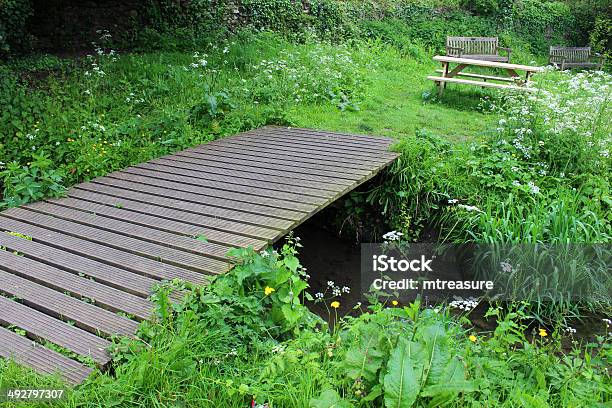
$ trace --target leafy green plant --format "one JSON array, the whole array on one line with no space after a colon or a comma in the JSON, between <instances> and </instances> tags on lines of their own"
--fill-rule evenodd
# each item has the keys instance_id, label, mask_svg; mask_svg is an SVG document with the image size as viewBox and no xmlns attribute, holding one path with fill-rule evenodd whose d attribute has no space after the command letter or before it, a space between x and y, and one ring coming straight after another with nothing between
<instances>
[{"instance_id":1,"label":"leafy green plant","mask_svg":"<svg viewBox=\"0 0 612 408\"><path fill-rule=\"evenodd\" d=\"M31 41L26 29L26 21L32 14L32 6L30 0L2 0L0 3L0 58L19 52L24 51L28 46Z\"/></svg>"},{"instance_id":2,"label":"leafy green plant","mask_svg":"<svg viewBox=\"0 0 612 408\"><path fill-rule=\"evenodd\" d=\"M52 162L44 153L33 155L33 161L27 166L21 166L16 162L8 163L6 169L0 172L0 178L2 178L4 186L4 200L0 203L0 207L11 207L20 205L40 199L46 196L60 196L65 190L62 184L63 171L51 168Z\"/></svg>"}]
</instances>

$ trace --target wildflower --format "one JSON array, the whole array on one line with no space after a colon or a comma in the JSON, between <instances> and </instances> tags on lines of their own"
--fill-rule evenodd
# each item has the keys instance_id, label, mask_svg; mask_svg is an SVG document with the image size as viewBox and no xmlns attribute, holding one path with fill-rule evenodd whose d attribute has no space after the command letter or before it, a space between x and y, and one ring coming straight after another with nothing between
<instances>
[{"instance_id":1,"label":"wildflower","mask_svg":"<svg viewBox=\"0 0 612 408\"><path fill-rule=\"evenodd\" d=\"M473 335L471 335L468 337L471 342L475 342L477 341L477 337L476 336L472 334Z\"/></svg>"},{"instance_id":2,"label":"wildflower","mask_svg":"<svg viewBox=\"0 0 612 408\"><path fill-rule=\"evenodd\" d=\"M391 302L393 306L398 306L399 302L396 300L394 300Z\"/></svg>"},{"instance_id":3,"label":"wildflower","mask_svg":"<svg viewBox=\"0 0 612 408\"><path fill-rule=\"evenodd\" d=\"M396 230L388 232L382 236L383 239L387 241L399 241L403 235L404 234Z\"/></svg>"},{"instance_id":4,"label":"wildflower","mask_svg":"<svg viewBox=\"0 0 612 408\"><path fill-rule=\"evenodd\" d=\"M263 251L260 251L260 255L264 258L268 257L271 254L267 251L265 250L261 250Z\"/></svg>"},{"instance_id":5,"label":"wildflower","mask_svg":"<svg viewBox=\"0 0 612 408\"><path fill-rule=\"evenodd\" d=\"M510 263L506 262L501 262L500 265L503 272L508 273L512 272L513 267L512 266Z\"/></svg>"},{"instance_id":6,"label":"wildflower","mask_svg":"<svg viewBox=\"0 0 612 408\"><path fill-rule=\"evenodd\" d=\"M342 292L345 293L349 294L350 292L350 288L346 286L345 285L342 289Z\"/></svg>"},{"instance_id":7,"label":"wildflower","mask_svg":"<svg viewBox=\"0 0 612 408\"><path fill-rule=\"evenodd\" d=\"M478 300L472 297L465 299L465 300L459 297L455 297L456 300L454 300L448 304L453 309L458 309L466 311L469 311L475 308L478 304Z\"/></svg>"},{"instance_id":8,"label":"wildflower","mask_svg":"<svg viewBox=\"0 0 612 408\"><path fill-rule=\"evenodd\" d=\"M571 327L567 327L563 330L567 333L570 334L574 334L576 333L576 329L575 329Z\"/></svg>"},{"instance_id":9,"label":"wildflower","mask_svg":"<svg viewBox=\"0 0 612 408\"><path fill-rule=\"evenodd\" d=\"M329 305L333 308L338 309L340 306L340 302L336 301L334 301Z\"/></svg>"},{"instance_id":10,"label":"wildflower","mask_svg":"<svg viewBox=\"0 0 612 408\"><path fill-rule=\"evenodd\" d=\"M332 281L328 281L327 284L328 287L334 287L335 285L336 284Z\"/></svg>"},{"instance_id":11,"label":"wildflower","mask_svg":"<svg viewBox=\"0 0 612 408\"><path fill-rule=\"evenodd\" d=\"M320 299L322 299L324 296L324 294L320 292L319 292L315 294L315 298Z\"/></svg>"},{"instance_id":12,"label":"wildflower","mask_svg":"<svg viewBox=\"0 0 612 408\"><path fill-rule=\"evenodd\" d=\"M533 194L536 194L540 192L540 188L533 183L534 182L530 182L529 181L528 186Z\"/></svg>"},{"instance_id":13,"label":"wildflower","mask_svg":"<svg viewBox=\"0 0 612 408\"><path fill-rule=\"evenodd\" d=\"M472 211L479 212L483 212L478 207L469 205L459 204L458 207L464 209L469 212L474 212Z\"/></svg>"},{"instance_id":14,"label":"wildflower","mask_svg":"<svg viewBox=\"0 0 612 408\"><path fill-rule=\"evenodd\" d=\"M539 336L544 337L548 336L548 334L546 330L541 328L539 330Z\"/></svg>"},{"instance_id":15,"label":"wildflower","mask_svg":"<svg viewBox=\"0 0 612 408\"><path fill-rule=\"evenodd\" d=\"M274 288L267 286L266 286L264 291L266 296L267 296L274 292L275 290Z\"/></svg>"},{"instance_id":16,"label":"wildflower","mask_svg":"<svg viewBox=\"0 0 612 408\"><path fill-rule=\"evenodd\" d=\"M457 199L449 199L448 202L448 204L454 204L458 203L459 200Z\"/></svg>"}]
</instances>

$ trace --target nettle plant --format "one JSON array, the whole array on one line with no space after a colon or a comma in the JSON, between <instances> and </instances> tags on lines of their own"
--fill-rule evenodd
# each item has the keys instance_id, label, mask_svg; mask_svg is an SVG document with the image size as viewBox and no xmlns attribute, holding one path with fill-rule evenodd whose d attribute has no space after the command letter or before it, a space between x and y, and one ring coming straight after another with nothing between
<instances>
[{"instance_id":1,"label":"nettle plant","mask_svg":"<svg viewBox=\"0 0 612 408\"><path fill-rule=\"evenodd\" d=\"M324 324L323 320L312 313L302 304L305 299L313 299L305 291L309 286L305 279L307 274L297 258L297 249L300 245L299 239L289 235L286 242L279 251L268 249L257 252L250 248L231 249L227 254L237 262L231 272L212 279L209 285L192 288L182 305L171 305L167 297L177 285L163 288L157 293L159 318L163 321L172 320L174 312L190 309L206 321L216 324L222 321L236 328L243 333L258 336L262 333L267 333L277 339L306 327L313 327Z\"/></svg>"},{"instance_id":2,"label":"nettle plant","mask_svg":"<svg viewBox=\"0 0 612 408\"><path fill-rule=\"evenodd\" d=\"M63 183L64 172L60 170L52 168L52 161L43 153L33 155L33 161L28 164L23 166L15 161L7 164L5 169L0 171L0 178L3 182L4 188L3 194L4 200L0 202L0 208L5 207L14 207L49 196L56 197L62 195L65 190Z\"/></svg>"}]
</instances>

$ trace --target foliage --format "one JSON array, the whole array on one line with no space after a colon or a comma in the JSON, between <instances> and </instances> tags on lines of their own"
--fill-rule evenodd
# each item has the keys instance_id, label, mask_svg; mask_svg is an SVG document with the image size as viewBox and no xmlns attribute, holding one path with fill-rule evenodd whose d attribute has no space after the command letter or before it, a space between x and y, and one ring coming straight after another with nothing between
<instances>
[{"instance_id":1,"label":"foliage","mask_svg":"<svg viewBox=\"0 0 612 408\"><path fill-rule=\"evenodd\" d=\"M29 45L30 40L29 35L26 29L26 21L32 14L32 6L30 0L0 0L0 58L24 51Z\"/></svg>"},{"instance_id":2,"label":"foliage","mask_svg":"<svg viewBox=\"0 0 612 408\"><path fill-rule=\"evenodd\" d=\"M611 211L610 178L610 133L607 125L610 121L609 87L610 75L599 72L569 74L552 70L539 78L539 92L529 95L510 95L494 102L485 98L483 106L500 114L496 132L465 145L450 144L441 138L419 131L415 137L401 139L394 148L403 154L393 165L381 184L369 192L368 202L380 206L390 219L390 228L400 230L408 240L420 240L424 231L437 228L443 241L507 244L530 243L534 244L609 243L612 237L612 227L608 215ZM563 282L582 282L590 295L579 305L569 305L565 298L550 299L540 295L533 299L538 319L549 320L568 312L579 314L578 309L609 309L609 302L600 303L610 289L605 285L606 278L597 273L582 274L577 270ZM521 275L529 281L552 278L548 270L544 268ZM560 287L559 292L568 293Z\"/></svg>"},{"instance_id":3,"label":"foliage","mask_svg":"<svg viewBox=\"0 0 612 408\"><path fill-rule=\"evenodd\" d=\"M358 307L354 316L341 318L333 329L303 305L307 277L297 258L297 239L290 238L278 253L268 250L259 254L247 249L233 251L239 266L205 287L193 287L177 282L159 287L154 296L158 318L141 324L137 337L117 339L112 347L114 375L98 373L55 405L66 407L155 405L176 407L177 401L186 406L245 406L251 402L276 407L329 407L498 406L523 406L530 403L546 406L597 406L609 403L612 387L607 369L612 361L608 332L583 347L576 341L569 351L561 348L561 339L571 340L573 335L562 327L536 327L532 334L527 325L531 317L525 312L526 304L518 304L505 308L492 306L484 317L498 322L490 334L476 334L467 315L453 315L448 307L423 307L418 301L408 305L389 306L376 302L364 310ZM38 376L9 362L0 361L0 387L61 385L55 378ZM180 303L172 303L169 297L171 290L181 290L186 295ZM300 312L287 315L282 311L285 306Z\"/></svg>"},{"instance_id":4,"label":"foliage","mask_svg":"<svg viewBox=\"0 0 612 408\"><path fill-rule=\"evenodd\" d=\"M58 197L64 192L64 188L62 184L63 178L63 173L56 169L51 168L52 162L44 153L33 155L32 162L26 166L21 166L16 162L11 162L7 164L5 170L0 171L0 178L3 179L4 189L3 194L5 198L0 204L0 208L7 206L9 207L18 206L30 202L39 200L45 197Z\"/></svg>"},{"instance_id":5,"label":"foliage","mask_svg":"<svg viewBox=\"0 0 612 408\"><path fill-rule=\"evenodd\" d=\"M609 67L610 62L612 59L612 19L604 16L597 16L595 22L595 24L589 35L589 43L594 53L597 53L606 58L606 63Z\"/></svg>"}]
</instances>

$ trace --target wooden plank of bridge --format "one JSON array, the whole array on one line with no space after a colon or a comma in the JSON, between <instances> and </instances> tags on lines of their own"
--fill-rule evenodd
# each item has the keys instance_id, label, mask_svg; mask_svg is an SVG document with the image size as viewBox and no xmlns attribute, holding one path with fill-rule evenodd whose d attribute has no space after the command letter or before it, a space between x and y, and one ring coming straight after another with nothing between
<instances>
[{"instance_id":1,"label":"wooden plank of bridge","mask_svg":"<svg viewBox=\"0 0 612 408\"><path fill-rule=\"evenodd\" d=\"M226 252L233 247L263 249L341 196L374 176L398 155L389 151L392 139L294 128L268 127L225 138L118 171L71 188L65 198L51 199L0 212L0 356L13 359L45 373L60 372L68 383L78 383L88 376L92 369L66 356L46 348L43 344L54 344L91 359L102 368L109 361L108 338L113 335L135 335L139 321L150 317L154 306L147 298L157 284L176 278L198 284L206 284L209 275L223 273L231 267ZM7 327L24 330L25 338Z\"/></svg>"},{"instance_id":2,"label":"wooden plank of bridge","mask_svg":"<svg viewBox=\"0 0 612 408\"><path fill-rule=\"evenodd\" d=\"M13 359L17 362L31 367L44 374L54 374L59 372L64 380L71 384L78 384L85 380L94 369L70 359L59 353L39 345L7 329L0 327L0 357Z\"/></svg>"}]
</instances>

